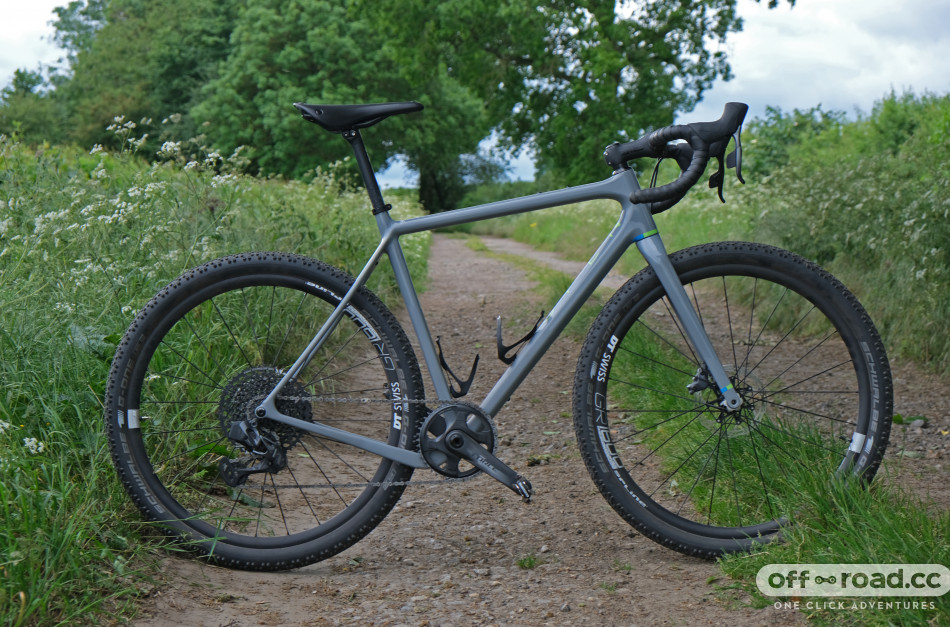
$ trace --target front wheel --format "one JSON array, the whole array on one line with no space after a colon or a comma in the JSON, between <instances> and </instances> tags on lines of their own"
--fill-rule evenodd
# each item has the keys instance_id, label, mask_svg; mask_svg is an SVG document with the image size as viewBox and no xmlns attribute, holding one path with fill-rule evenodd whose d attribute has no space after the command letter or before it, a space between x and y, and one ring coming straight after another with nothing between
<instances>
[{"instance_id":1,"label":"front wheel","mask_svg":"<svg viewBox=\"0 0 950 627\"><path fill-rule=\"evenodd\" d=\"M131 324L116 353L107 387L106 420L111 451L125 488L142 512L185 546L224 566L260 570L288 569L321 560L347 548L375 527L396 503L412 473L412 468L265 418L256 422L258 442L245 434L254 411L300 354L352 284L352 278L328 265L296 255L251 253L215 260L184 274L153 298ZM286 385L275 403L281 412L303 421L318 422L416 451L421 410L422 388L420 371L407 338L392 314L368 291L360 289L331 336L297 378Z\"/></svg>"},{"instance_id":2,"label":"front wheel","mask_svg":"<svg viewBox=\"0 0 950 627\"><path fill-rule=\"evenodd\" d=\"M734 414L719 407L720 396L690 345L654 272L649 267L632 278L613 296L593 324L582 349L575 377L574 398L575 429L585 463L598 488L616 511L638 530L657 542L687 554L708 557L744 550L775 538L802 505L801 493L807 483L827 482L837 475L855 476L869 482L879 466L890 432L892 401L890 371L883 345L870 319L855 297L827 272L791 253L769 246L734 242L696 246L671 255L671 260L744 406Z\"/></svg>"}]
</instances>

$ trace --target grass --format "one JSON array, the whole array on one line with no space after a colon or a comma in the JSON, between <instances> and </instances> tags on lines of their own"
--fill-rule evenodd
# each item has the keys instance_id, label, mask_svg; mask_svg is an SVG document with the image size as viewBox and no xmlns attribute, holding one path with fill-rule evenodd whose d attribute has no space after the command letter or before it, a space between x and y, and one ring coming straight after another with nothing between
<instances>
[{"instance_id":1,"label":"grass","mask_svg":"<svg viewBox=\"0 0 950 627\"><path fill-rule=\"evenodd\" d=\"M531 570L537 567L541 562L537 556L533 553L530 553L516 560L516 565L520 568L524 570Z\"/></svg>"},{"instance_id":2,"label":"grass","mask_svg":"<svg viewBox=\"0 0 950 627\"><path fill-rule=\"evenodd\" d=\"M0 395L0 625L101 624L104 616L129 615L136 596L154 570L140 517L115 478L102 427L102 395L114 349L135 313L159 288L186 269L222 255L249 250L281 250L314 256L354 272L375 246L377 230L362 194L344 191L331 175L317 173L307 182L256 179L240 174L240 155L225 157L212 153L200 161L187 161L170 146L154 161L133 153L135 145L119 153L46 146L28 147L5 135L0 141ZM424 235L403 240L413 274L424 277L428 238ZM372 288L385 298L395 293L391 275L382 268L372 277ZM396 214L405 216L417 210L408 200L394 200Z\"/></svg>"},{"instance_id":3,"label":"grass","mask_svg":"<svg viewBox=\"0 0 950 627\"><path fill-rule=\"evenodd\" d=\"M950 564L950 511L936 511L918 498L884 481L878 481L867 490L854 482L836 482L802 481L801 486L801 512L787 532L784 542L770 545L764 550L750 555L734 555L720 561L723 571L742 585L752 598L755 605L762 607L784 599L763 596L755 585L755 577L760 568L769 564ZM833 605L808 608L800 602L805 613L819 624L884 625L946 624L950 619L950 594L937 597L865 597L857 601L913 601L933 603L933 608L900 608L893 611L883 611L879 608L852 607L851 599L834 599L844 601L844 609Z\"/></svg>"}]
</instances>

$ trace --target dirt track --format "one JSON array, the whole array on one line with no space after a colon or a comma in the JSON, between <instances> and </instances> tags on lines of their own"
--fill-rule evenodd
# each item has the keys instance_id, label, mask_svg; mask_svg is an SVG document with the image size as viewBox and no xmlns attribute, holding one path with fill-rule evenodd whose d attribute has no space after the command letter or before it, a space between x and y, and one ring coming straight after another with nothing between
<instances>
[{"instance_id":1,"label":"dirt track","mask_svg":"<svg viewBox=\"0 0 950 627\"><path fill-rule=\"evenodd\" d=\"M681 625L783 625L804 622L802 614L767 607L756 611L716 586L724 582L716 565L669 551L635 533L603 501L587 474L574 443L570 411L570 391L578 346L564 338L557 343L498 417L499 457L531 479L537 493L533 502L525 506L503 486L486 477L443 486L411 485L392 514L362 542L330 560L295 571L274 574L230 571L175 557L163 557L165 580L143 604L137 625ZM464 372L477 350L483 356L470 398L480 399L504 367L494 356L495 315L504 314L509 340L530 329L539 309L523 271L467 247L463 241L437 236L431 255L429 286L422 299L433 335L440 335L450 366ZM929 473L946 461L949 439L922 438L924 451L905 468L908 483L930 488ZM950 411L930 405L932 434L950 427ZM521 245L505 242L507 252L533 254ZM938 486L930 494L946 505L946 487ZM418 472L413 479L432 480L432 472ZM905 378L898 375L898 399ZM894 440L902 438L902 430L895 427Z\"/></svg>"}]
</instances>

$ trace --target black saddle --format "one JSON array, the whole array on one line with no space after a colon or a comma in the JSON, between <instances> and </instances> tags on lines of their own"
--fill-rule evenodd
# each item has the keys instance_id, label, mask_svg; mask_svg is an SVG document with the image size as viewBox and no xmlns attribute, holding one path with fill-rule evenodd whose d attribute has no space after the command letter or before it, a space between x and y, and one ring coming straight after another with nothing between
<instances>
[{"instance_id":1,"label":"black saddle","mask_svg":"<svg viewBox=\"0 0 950 627\"><path fill-rule=\"evenodd\" d=\"M345 105L330 105L293 103L300 112L305 120L316 123L326 130L333 132L344 132L369 127L392 115L415 112L423 110L423 105L417 102L409 102Z\"/></svg>"}]
</instances>

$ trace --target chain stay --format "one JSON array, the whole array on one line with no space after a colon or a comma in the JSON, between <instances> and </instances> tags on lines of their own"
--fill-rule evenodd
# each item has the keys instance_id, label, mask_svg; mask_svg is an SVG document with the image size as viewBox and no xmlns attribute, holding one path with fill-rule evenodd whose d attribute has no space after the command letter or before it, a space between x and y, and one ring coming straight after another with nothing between
<instances>
[{"instance_id":1,"label":"chain stay","mask_svg":"<svg viewBox=\"0 0 950 627\"><path fill-rule=\"evenodd\" d=\"M477 477L479 473L474 475L456 478L446 477L442 479L374 482L313 484L307 485L271 485L266 487L276 489L322 489L384 487L402 487L410 485L437 485L447 483L460 483L469 481ZM389 399L346 398L304 396L288 396L280 395L277 399L291 402L304 401L328 403L377 404L395 405L406 403L416 404L441 403L442 401L435 399L400 399L396 401Z\"/></svg>"}]
</instances>

